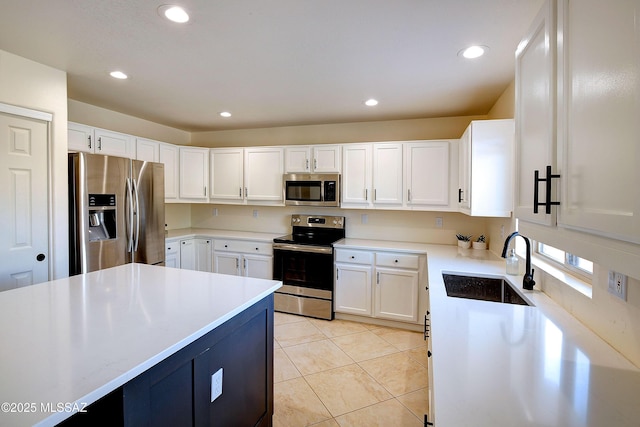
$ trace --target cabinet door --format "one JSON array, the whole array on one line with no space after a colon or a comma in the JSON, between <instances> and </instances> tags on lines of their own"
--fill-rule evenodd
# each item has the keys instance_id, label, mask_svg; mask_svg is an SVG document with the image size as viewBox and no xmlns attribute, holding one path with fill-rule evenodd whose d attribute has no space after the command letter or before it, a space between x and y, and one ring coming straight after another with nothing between
<instances>
[{"instance_id":1,"label":"cabinet door","mask_svg":"<svg viewBox=\"0 0 640 427\"><path fill-rule=\"evenodd\" d=\"M375 301L375 317L412 322L416 322L418 318L418 272L398 269L376 268Z\"/></svg>"},{"instance_id":2,"label":"cabinet door","mask_svg":"<svg viewBox=\"0 0 640 427\"><path fill-rule=\"evenodd\" d=\"M160 143L159 148L159 161L164 164L165 184L165 199L173 200L178 198L179 190L179 148L173 144Z\"/></svg>"},{"instance_id":3,"label":"cabinet door","mask_svg":"<svg viewBox=\"0 0 640 427\"><path fill-rule=\"evenodd\" d=\"M283 148L277 147L267 147L265 148L249 148L245 149L245 168L244 166L245 197L247 201L258 201L283 202L283 186L284 160Z\"/></svg>"},{"instance_id":4,"label":"cabinet door","mask_svg":"<svg viewBox=\"0 0 640 427\"><path fill-rule=\"evenodd\" d=\"M195 245L196 247L195 252L196 262L195 269L199 271L212 272L212 244L210 239L195 239Z\"/></svg>"},{"instance_id":5,"label":"cabinet door","mask_svg":"<svg viewBox=\"0 0 640 427\"><path fill-rule=\"evenodd\" d=\"M341 146L337 145L321 145L312 147L313 171L317 173L341 173Z\"/></svg>"},{"instance_id":6,"label":"cabinet door","mask_svg":"<svg viewBox=\"0 0 640 427\"><path fill-rule=\"evenodd\" d=\"M241 275L241 255L236 253L216 252L214 254L214 271L215 273L232 275L239 276Z\"/></svg>"},{"instance_id":7,"label":"cabinet door","mask_svg":"<svg viewBox=\"0 0 640 427\"><path fill-rule=\"evenodd\" d=\"M96 147L95 148L95 153L99 154L130 158L135 158L134 137L121 133L100 129L95 129L94 131Z\"/></svg>"},{"instance_id":8,"label":"cabinet door","mask_svg":"<svg viewBox=\"0 0 640 427\"><path fill-rule=\"evenodd\" d=\"M166 243L165 248L165 267L180 268L180 245L178 241L173 243Z\"/></svg>"},{"instance_id":9,"label":"cabinet door","mask_svg":"<svg viewBox=\"0 0 640 427\"><path fill-rule=\"evenodd\" d=\"M159 142L142 138L136 138L136 159L145 161L154 162L159 162Z\"/></svg>"},{"instance_id":10,"label":"cabinet door","mask_svg":"<svg viewBox=\"0 0 640 427\"><path fill-rule=\"evenodd\" d=\"M196 270L196 248L195 239L189 239L185 240L180 240L180 268L192 270Z\"/></svg>"},{"instance_id":11,"label":"cabinet door","mask_svg":"<svg viewBox=\"0 0 640 427\"><path fill-rule=\"evenodd\" d=\"M556 139L555 122L556 64L555 10L551 7L551 2L547 1L536 18L520 44L516 53L516 103L515 107L516 171L514 212L518 219L546 225L555 225L556 208L552 208L552 214L545 214L545 207L540 207L537 214L534 214L534 171L538 170L541 178L546 175L545 171L546 165L551 165L556 173ZM552 180L551 200L557 200L557 180ZM541 203L546 196L545 186L540 183L539 196Z\"/></svg>"},{"instance_id":12,"label":"cabinet door","mask_svg":"<svg viewBox=\"0 0 640 427\"><path fill-rule=\"evenodd\" d=\"M406 200L407 206L428 207L434 206L446 207L449 203L449 143L445 141L424 141L426 142L406 143L405 148Z\"/></svg>"},{"instance_id":13,"label":"cabinet door","mask_svg":"<svg viewBox=\"0 0 640 427\"><path fill-rule=\"evenodd\" d=\"M311 163L310 160L310 146L291 146L285 148L284 152L285 158L285 173L303 173L310 172Z\"/></svg>"},{"instance_id":14,"label":"cabinet door","mask_svg":"<svg viewBox=\"0 0 640 427\"><path fill-rule=\"evenodd\" d=\"M341 205L351 207L367 207L371 206L372 194L372 144L349 144L343 146L342 200Z\"/></svg>"},{"instance_id":15,"label":"cabinet door","mask_svg":"<svg viewBox=\"0 0 640 427\"><path fill-rule=\"evenodd\" d=\"M559 91L559 120L560 166L561 203L558 213L558 225L635 243L640 243L640 194L636 187L640 180L640 153L638 136L640 132L640 25L640 5L638 1L603 2L595 0L573 1L562 0L560 4L558 20L559 32L563 37L558 40L559 75L563 77Z\"/></svg>"},{"instance_id":16,"label":"cabinet door","mask_svg":"<svg viewBox=\"0 0 640 427\"><path fill-rule=\"evenodd\" d=\"M244 254L243 257L243 264L244 276L248 277L266 279L272 280L273 274L273 260L272 256Z\"/></svg>"},{"instance_id":17,"label":"cabinet door","mask_svg":"<svg viewBox=\"0 0 640 427\"><path fill-rule=\"evenodd\" d=\"M243 176L244 151L241 147L237 149L211 149L210 153L211 175L211 198L217 201L242 203L244 191Z\"/></svg>"},{"instance_id":18,"label":"cabinet door","mask_svg":"<svg viewBox=\"0 0 640 427\"><path fill-rule=\"evenodd\" d=\"M196 147L179 147L180 167L180 181L179 185L180 191L180 198L192 199L200 201L207 201L208 197L208 187L209 175L208 171L209 157L209 149Z\"/></svg>"},{"instance_id":19,"label":"cabinet door","mask_svg":"<svg viewBox=\"0 0 640 427\"><path fill-rule=\"evenodd\" d=\"M402 205L403 199L403 172L402 167L403 163L402 148L402 144L398 143L382 143L373 145L373 187L374 191L373 200L374 205L389 205L398 206Z\"/></svg>"},{"instance_id":20,"label":"cabinet door","mask_svg":"<svg viewBox=\"0 0 640 427\"><path fill-rule=\"evenodd\" d=\"M372 267L363 265L341 264L336 264L336 276L334 302L334 306L335 312L347 313L368 316L372 316L372 284L371 279Z\"/></svg>"},{"instance_id":21,"label":"cabinet door","mask_svg":"<svg viewBox=\"0 0 640 427\"><path fill-rule=\"evenodd\" d=\"M92 127L71 122L68 122L68 151L77 151L93 153L95 148L95 141Z\"/></svg>"},{"instance_id":22,"label":"cabinet door","mask_svg":"<svg viewBox=\"0 0 640 427\"><path fill-rule=\"evenodd\" d=\"M470 202L471 196L470 192L471 186L471 135L472 129L469 125L459 140L459 153L458 198L458 205L460 209L470 209Z\"/></svg>"}]
</instances>

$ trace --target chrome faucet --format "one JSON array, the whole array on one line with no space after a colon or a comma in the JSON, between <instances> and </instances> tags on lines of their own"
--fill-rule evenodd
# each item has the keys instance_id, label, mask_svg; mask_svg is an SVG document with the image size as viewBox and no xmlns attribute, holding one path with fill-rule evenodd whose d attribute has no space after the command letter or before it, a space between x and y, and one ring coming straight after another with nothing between
<instances>
[{"instance_id":1,"label":"chrome faucet","mask_svg":"<svg viewBox=\"0 0 640 427\"><path fill-rule=\"evenodd\" d=\"M521 235L516 231L511 234L506 238L502 254L502 258L506 258L507 250L510 242L514 237L519 236L525 240L526 244L526 266L525 273L523 279L523 288L527 290L532 290L535 285L535 282L533 278L534 272L531 266L531 245L530 240L526 237Z\"/></svg>"}]
</instances>

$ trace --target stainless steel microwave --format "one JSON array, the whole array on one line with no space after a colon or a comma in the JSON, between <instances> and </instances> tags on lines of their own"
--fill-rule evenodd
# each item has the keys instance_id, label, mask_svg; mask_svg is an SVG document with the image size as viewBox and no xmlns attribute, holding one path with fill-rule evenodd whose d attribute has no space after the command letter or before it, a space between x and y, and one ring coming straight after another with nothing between
<instances>
[{"instance_id":1,"label":"stainless steel microwave","mask_svg":"<svg viewBox=\"0 0 640 427\"><path fill-rule=\"evenodd\" d=\"M283 186L285 205L292 206L315 206L338 207L340 204L340 174L297 174L284 174L283 179Z\"/></svg>"}]
</instances>

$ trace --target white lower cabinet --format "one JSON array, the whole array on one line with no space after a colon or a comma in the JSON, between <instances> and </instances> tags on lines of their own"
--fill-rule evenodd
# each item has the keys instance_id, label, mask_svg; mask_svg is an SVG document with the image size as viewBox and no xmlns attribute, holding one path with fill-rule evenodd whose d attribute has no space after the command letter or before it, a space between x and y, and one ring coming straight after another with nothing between
<instances>
[{"instance_id":1,"label":"white lower cabinet","mask_svg":"<svg viewBox=\"0 0 640 427\"><path fill-rule=\"evenodd\" d=\"M216 273L266 279L272 279L273 273L273 265L272 244L263 242L232 240L216 240L214 245L213 264L213 271Z\"/></svg>"},{"instance_id":2,"label":"white lower cabinet","mask_svg":"<svg viewBox=\"0 0 640 427\"><path fill-rule=\"evenodd\" d=\"M193 239L185 239L180 241L180 268L200 271L211 272L212 270L211 262L212 258L212 239L191 238Z\"/></svg>"},{"instance_id":3,"label":"white lower cabinet","mask_svg":"<svg viewBox=\"0 0 640 427\"><path fill-rule=\"evenodd\" d=\"M180 245L177 241L175 242L167 242L165 245L165 267L180 268Z\"/></svg>"},{"instance_id":4,"label":"white lower cabinet","mask_svg":"<svg viewBox=\"0 0 640 427\"><path fill-rule=\"evenodd\" d=\"M334 305L336 313L352 314L390 320L414 323L418 323L418 315L420 304L420 282L426 272L426 256L419 254L399 252L373 251L354 249L335 249L335 297Z\"/></svg>"}]
</instances>

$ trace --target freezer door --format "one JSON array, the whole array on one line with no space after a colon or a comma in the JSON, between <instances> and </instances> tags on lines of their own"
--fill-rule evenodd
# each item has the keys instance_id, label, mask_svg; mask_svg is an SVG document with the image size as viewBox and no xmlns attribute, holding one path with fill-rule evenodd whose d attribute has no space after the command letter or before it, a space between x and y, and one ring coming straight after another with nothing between
<instances>
[{"instance_id":1,"label":"freezer door","mask_svg":"<svg viewBox=\"0 0 640 427\"><path fill-rule=\"evenodd\" d=\"M134 227L133 262L164 265L165 257L165 242L164 227L165 223L164 200L164 165L160 163L137 161L132 161L132 173L134 192L134 213L133 217Z\"/></svg>"},{"instance_id":2,"label":"freezer door","mask_svg":"<svg viewBox=\"0 0 640 427\"><path fill-rule=\"evenodd\" d=\"M126 181L130 171L130 159L83 153L76 153L69 156L70 212L70 275L89 272L129 263L127 253L128 231L126 224Z\"/></svg>"}]
</instances>

